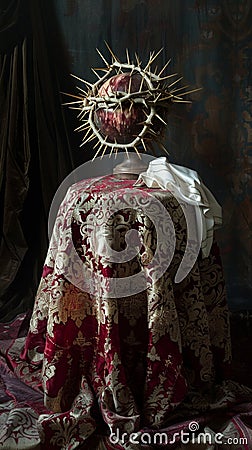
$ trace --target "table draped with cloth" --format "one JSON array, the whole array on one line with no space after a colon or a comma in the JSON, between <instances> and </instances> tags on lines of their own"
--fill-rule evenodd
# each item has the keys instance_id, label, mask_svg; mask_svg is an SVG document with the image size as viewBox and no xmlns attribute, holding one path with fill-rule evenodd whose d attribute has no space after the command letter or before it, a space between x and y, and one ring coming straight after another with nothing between
<instances>
[{"instance_id":1,"label":"table draped with cloth","mask_svg":"<svg viewBox=\"0 0 252 450\"><path fill-rule=\"evenodd\" d=\"M157 429L168 433L187 428L190 421L197 420L202 427L217 414L225 422L239 412L231 412L231 405L237 404L238 395L243 403L249 391L237 394L239 387L229 379L231 356L229 314L226 299L225 286L218 245L213 238L207 254L200 247L185 276L175 282L187 247L188 225L184 212L186 205L167 187L161 188L155 183L148 187L143 176L139 181L119 179L112 175L79 181L69 188L61 205L56 219L28 331L20 359L11 363L15 372L26 383L38 390L43 390L45 410L39 416L37 424L42 444L51 449L61 448L72 449L81 444L90 448L97 448L90 441L94 435L101 436L103 448L120 449L152 448L150 442L138 443L113 441L111 437L136 432L138 436L147 431L153 434ZM125 256L130 243L138 249L130 259ZM232 435L239 432L232 421ZM155 278L156 267L162 269ZM119 262L111 257L119 254ZM156 254L155 265L150 264ZM106 254L107 246L112 250Z\"/></svg>"}]
</instances>

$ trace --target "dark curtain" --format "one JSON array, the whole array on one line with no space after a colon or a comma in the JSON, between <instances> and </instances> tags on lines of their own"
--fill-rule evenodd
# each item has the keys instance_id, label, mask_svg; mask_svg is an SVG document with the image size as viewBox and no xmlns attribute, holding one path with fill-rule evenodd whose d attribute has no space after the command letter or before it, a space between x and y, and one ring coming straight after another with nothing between
<instances>
[{"instance_id":1,"label":"dark curtain","mask_svg":"<svg viewBox=\"0 0 252 450\"><path fill-rule=\"evenodd\" d=\"M74 167L67 128L62 108L61 88L64 83L64 74L69 74L66 65L67 60L64 56L57 35L51 2L35 0L28 1L16 0L0 0L0 193L1 211L0 226L1 232L0 255L0 321L7 321L18 313L32 308L35 294L41 274L42 267L48 245L47 230L48 213L53 196L61 182Z\"/></svg>"}]
</instances>

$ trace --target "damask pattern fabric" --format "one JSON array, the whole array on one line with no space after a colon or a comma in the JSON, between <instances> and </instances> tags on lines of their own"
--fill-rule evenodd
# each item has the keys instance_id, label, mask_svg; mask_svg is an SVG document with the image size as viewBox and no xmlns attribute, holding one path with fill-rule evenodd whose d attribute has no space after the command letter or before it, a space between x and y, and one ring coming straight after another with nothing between
<instances>
[{"instance_id":1,"label":"damask pattern fabric","mask_svg":"<svg viewBox=\"0 0 252 450\"><path fill-rule=\"evenodd\" d=\"M39 287L27 337L15 338L7 344L1 356L12 368L14 376L34 391L23 413L29 416L32 428L36 429L35 436L39 436L41 448L65 448L70 450L81 444L89 446L95 435L102 448L134 449L143 447L128 442L112 444L110 437L135 432L139 436L147 431L151 434L160 429L167 434L188 428L190 418L198 421L203 427L218 414L222 419L218 425L222 429L228 418L237 416L236 403L248 401L251 391L228 380L231 357L229 322L224 283L218 247L215 242L208 258L199 257L188 276L179 284L174 284L174 277L179 266L186 244L185 220L180 205L168 191L162 193L159 189L137 188L141 202L149 195L155 197L171 216L176 232L176 239L172 261L161 277L153 284L150 275L150 261L158 245L154 224L149 219L143 209L123 209L112 216L106 234L115 251L125 251L126 232L133 228L142 236L140 251L130 262L116 263L108 261L104 255L94 253L87 224L93 225L92 215L100 220L96 207L102 197L113 203L115 198L125 198L125 193L133 188L133 180L115 180L113 175L80 182L70 188L59 210ZM125 297L111 297L105 283L92 293L80 289L80 269L83 265L91 268L91 273L101 275L104 280L112 280L119 276L122 280L143 270L146 274L147 289ZM11 422L10 405L6 399L6 414ZM34 409L36 394L41 408ZM44 412L41 404L41 388L44 394ZM250 416L250 410L248 405L244 411ZM232 427L237 430L236 422L232 421ZM2 438L1 444L6 439L6 431ZM78 255L72 251L72 242Z\"/></svg>"}]
</instances>

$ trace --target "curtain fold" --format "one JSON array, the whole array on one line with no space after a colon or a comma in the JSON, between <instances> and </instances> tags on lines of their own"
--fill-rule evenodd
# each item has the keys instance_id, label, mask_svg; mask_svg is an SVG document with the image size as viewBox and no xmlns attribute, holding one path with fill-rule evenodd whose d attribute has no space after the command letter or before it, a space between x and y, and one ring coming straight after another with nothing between
<instances>
[{"instance_id":1,"label":"curtain fold","mask_svg":"<svg viewBox=\"0 0 252 450\"><path fill-rule=\"evenodd\" d=\"M40 277L43 263L48 245L47 232L47 218L53 196L61 182L74 167L70 143L61 104L60 87L64 69L67 74L67 68L57 64L61 55L53 56L60 50L52 46L52 28L53 12L48 3L37 0L29 1L14 0L10 2L1 0L0 5L0 201L1 208L0 277L0 321L9 320L18 313L32 308L35 294Z\"/></svg>"}]
</instances>

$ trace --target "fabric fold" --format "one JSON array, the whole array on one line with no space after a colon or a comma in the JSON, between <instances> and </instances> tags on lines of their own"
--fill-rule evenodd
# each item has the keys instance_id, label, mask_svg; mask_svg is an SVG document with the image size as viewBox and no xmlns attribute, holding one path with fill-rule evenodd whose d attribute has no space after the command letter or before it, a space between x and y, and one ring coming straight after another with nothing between
<instances>
[{"instance_id":1,"label":"fabric fold","mask_svg":"<svg viewBox=\"0 0 252 450\"><path fill-rule=\"evenodd\" d=\"M169 163L165 157L159 157L150 162L147 171L140 174L134 186L141 186L145 185L150 188L160 188L164 190L169 190L176 198L180 202L192 205L200 209L200 215L196 214L196 226L200 236L202 236L201 248L203 257L208 257L212 246L214 229L218 228L222 223L222 209L210 190L204 185L197 172L187 167Z\"/></svg>"}]
</instances>

